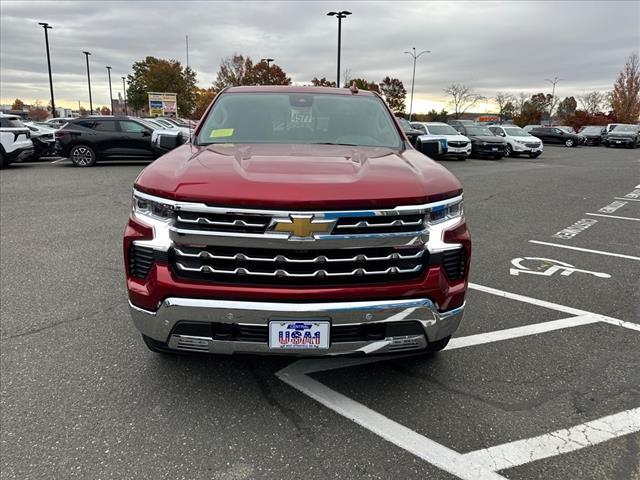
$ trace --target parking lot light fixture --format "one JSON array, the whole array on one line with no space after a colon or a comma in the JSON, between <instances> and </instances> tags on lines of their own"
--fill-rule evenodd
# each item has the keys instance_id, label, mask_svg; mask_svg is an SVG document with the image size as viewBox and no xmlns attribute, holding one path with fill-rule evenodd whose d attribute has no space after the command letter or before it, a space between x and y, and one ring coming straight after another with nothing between
<instances>
[{"instance_id":1,"label":"parking lot light fixture","mask_svg":"<svg viewBox=\"0 0 640 480\"><path fill-rule=\"evenodd\" d=\"M45 35L45 39L47 59L49 80L50 87L51 101L51 109L52 117L56 119L56 113L53 88L51 66L49 45L48 38L48 29L53 29L48 23L44 22L38 22L43 27Z\"/></svg>"},{"instance_id":2,"label":"parking lot light fixture","mask_svg":"<svg viewBox=\"0 0 640 480\"><path fill-rule=\"evenodd\" d=\"M427 50L421 52L416 55L416 48L412 46L412 51L405 51L404 53L410 55L413 59L413 69L411 89L410 108L409 117L409 121L413 120L412 119L412 110L414 91L415 76L416 64L418 58L422 55L426 53L431 53L431 51Z\"/></svg>"},{"instance_id":3,"label":"parking lot light fixture","mask_svg":"<svg viewBox=\"0 0 640 480\"><path fill-rule=\"evenodd\" d=\"M327 16L333 16L337 17L338 21L338 37L337 60L337 76L336 87L340 88L340 69L341 47L341 23L342 19L347 17L347 16L353 14L348 11L342 11L336 12L332 11L327 13Z\"/></svg>"},{"instance_id":4,"label":"parking lot light fixture","mask_svg":"<svg viewBox=\"0 0 640 480\"><path fill-rule=\"evenodd\" d=\"M87 51L83 51L82 53L85 54L86 60L87 72L88 84L89 96L90 110L90 114L93 115L92 99L91 88L90 77L89 60L88 58L91 53Z\"/></svg>"},{"instance_id":5,"label":"parking lot light fixture","mask_svg":"<svg viewBox=\"0 0 640 480\"><path fill-rule=\"evenodd\" d=\"M272 62L275 60L272 58L263 58L262 60L261 58L261 62L266 62L267 64L267 85L270 85L270 62Z\"/></svg>"},{"instance_id":6,"label":"parking lot light fixture","mask_svg":"<svg viewBox=\"0 0 640 480\"><path fill-rule=\"evenodd\" d=\"M124 76L122 76L123 88L124 108L124 113L126 117L128 114L127 105L127 101L126 82L126 77Z\"/></svg>"},{"instance_id":7,"label":"parking lot light fixture","mask_svg":"<svg viewBox=\"0 0 640 480\"><path fill-rule=\"evenodd\" d=\"M111 115L113 115L114 114L113 103L112 86L111 81L111 77L110 73L112 67L110 66L105 66L108 71L109 90L110 94L110 103Z\"/></svg>"}]
</instances>

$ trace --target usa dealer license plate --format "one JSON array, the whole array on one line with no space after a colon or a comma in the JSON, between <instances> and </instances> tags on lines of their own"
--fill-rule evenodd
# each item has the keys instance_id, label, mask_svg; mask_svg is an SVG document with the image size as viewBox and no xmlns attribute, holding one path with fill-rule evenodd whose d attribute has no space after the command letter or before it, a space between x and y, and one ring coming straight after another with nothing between
<instances>
[{"instance_id":1,"label":"usa dealer license plate","mask_svg":"<svg viewBox=\"0 0 640 480\"><path fill-rule=\"evenodd\" d=\"M269 322L269 349L328 349L330 337L330 321L306 321L277 320Z\"/></svg>"}]
</instances>

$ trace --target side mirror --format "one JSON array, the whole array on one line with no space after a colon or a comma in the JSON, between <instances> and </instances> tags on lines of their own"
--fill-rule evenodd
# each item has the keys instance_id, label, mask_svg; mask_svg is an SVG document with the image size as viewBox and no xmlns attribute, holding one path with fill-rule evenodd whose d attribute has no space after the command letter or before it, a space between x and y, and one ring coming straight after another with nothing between
<instances>
[{"instance_id":1,"label":"side mirror","mask_svg":"<svg viewBox=\"0 0 640 480\"><path fill-rule=\"evenodd\" d=\"M143 130L142 132L142 136L144 137L148 137L151 136L151 132L147 130Z\"/></svg>"}]
</instances>

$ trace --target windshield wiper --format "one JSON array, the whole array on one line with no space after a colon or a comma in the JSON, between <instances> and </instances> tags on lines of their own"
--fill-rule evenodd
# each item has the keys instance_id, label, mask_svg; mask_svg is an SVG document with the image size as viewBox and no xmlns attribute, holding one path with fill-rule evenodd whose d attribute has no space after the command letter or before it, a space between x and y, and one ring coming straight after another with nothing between
<instances>
[{"instance_id":1,"label":"windshield wiper","mask_svg":"<svg viewBox=\"0 0 640 480\"><path fill-rule=\"evenodd\" d=\"M317 145L331 145L350 146L359 146L359 145L350 143L346 143L326 142L313 142L310 144Z\"/></svg>"}]
</instances>

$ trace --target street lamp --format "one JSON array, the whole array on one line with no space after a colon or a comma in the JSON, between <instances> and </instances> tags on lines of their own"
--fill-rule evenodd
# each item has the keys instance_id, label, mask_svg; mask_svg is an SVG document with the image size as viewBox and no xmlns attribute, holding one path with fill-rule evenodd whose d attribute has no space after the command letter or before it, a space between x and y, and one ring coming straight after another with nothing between
<instances>
[{"instance_id":1,"label":"street lamp","mask_svg":"<svg viewBox=\"0 0 640 480\"><path fill-rule=\"evenodd\" d=\"M334 12L332 11L327 13L327 16L336 16L338 20L338 39L337 62L337 81L336 85L339 89L340 85L340 66L341 44L341 20L352 14L350 11L346 11Z\"/></svg>"},{"instance_id":2,"label":"street lamp","mask_svg":"<svg viewBox=\"0 0 640 480\"><path fill-rule=\"evenodd\" d=\"M125 116L128 115L127 104L127 98L126 85L125 81L126 77L122 77L123 87L124 107L124 112Z\"/></svg>"},{"instance_id":3,"label":"street lamp","mask_svg":"<svg viewBox=\"0 0 640 480\"><path fill-rule=\"evenodd\" d=\"M89 66L89 62L88 58L91 53L87 51L84 51L81 53L85 54L86 58L87 73L88 83L89 96L90 106L90 115L93 115L92 98L91 92L90 73Z\"/></svg>"},{"instance_id":4,"label":"street lamp","mask_svg":"<svg viewBox=\"0 0 640 480\"><path fill-rule=\"evenodd\" d=\"M412 79L411 94L410 105L409 122L412 118L412 110L414 91L415 75L416 63L418 58L422 55L426 53L431 53L431 51L423 51L417 54L416 53L416 48L412 47L412 52L406 51L403 53L408 54L413 58L413 70Z\"/></svg>"},{"instance_id":5,"label":"street lamp","mask_svg":"<svg viewBox=\"0 0 640 480\"><path fill-rule=\"evenodd\" d=\"M272 58L264 58L260 60L262 61L260 62L266 62L267 64L267 84L270 85L270 62L272 62L275 60Z\"/></svg>"},{"instance_id":6,"label":"street lamp","mask_svg":"<svg viewBox=\"0 0 640 480\"><path fill-rule=\"evenodd\" d=\"M110 101L111 115L114 115L113 102L112 90L111 77L110 73L111 71L112 66L106 66L106 68L108 71L109 90L110 92Z\"/></svg>"},{"instance_id":7,"label":"street lamp","mask_svg":"<svg viewBox=\"0 0 640 480\"><path fill-rule=\"evenodd\" d=\"M56 114L53 89L50 56L48 37L48 33L47 30L53 28L48 23L44 22L38 23L43 27L45 35L46 50L47 56L48 70L50 87L52 116L54 118L56 118Z\"/></svg>"},{"instance_id":8,"label":"street lamp","mask_svg":"<svg viewBox=\"0 0 640 480\"><path fill-rule=\"evenodd\" d=\"M548 122L550 126L552 122L552 114L555 102L555 92L556 84L563 80L564 79L558 78L556 75L552 80L550 79L546 79L544 80L548 82L553 85L552 92L552 100L550 106Z\"/></svg>"}]
</instances>

